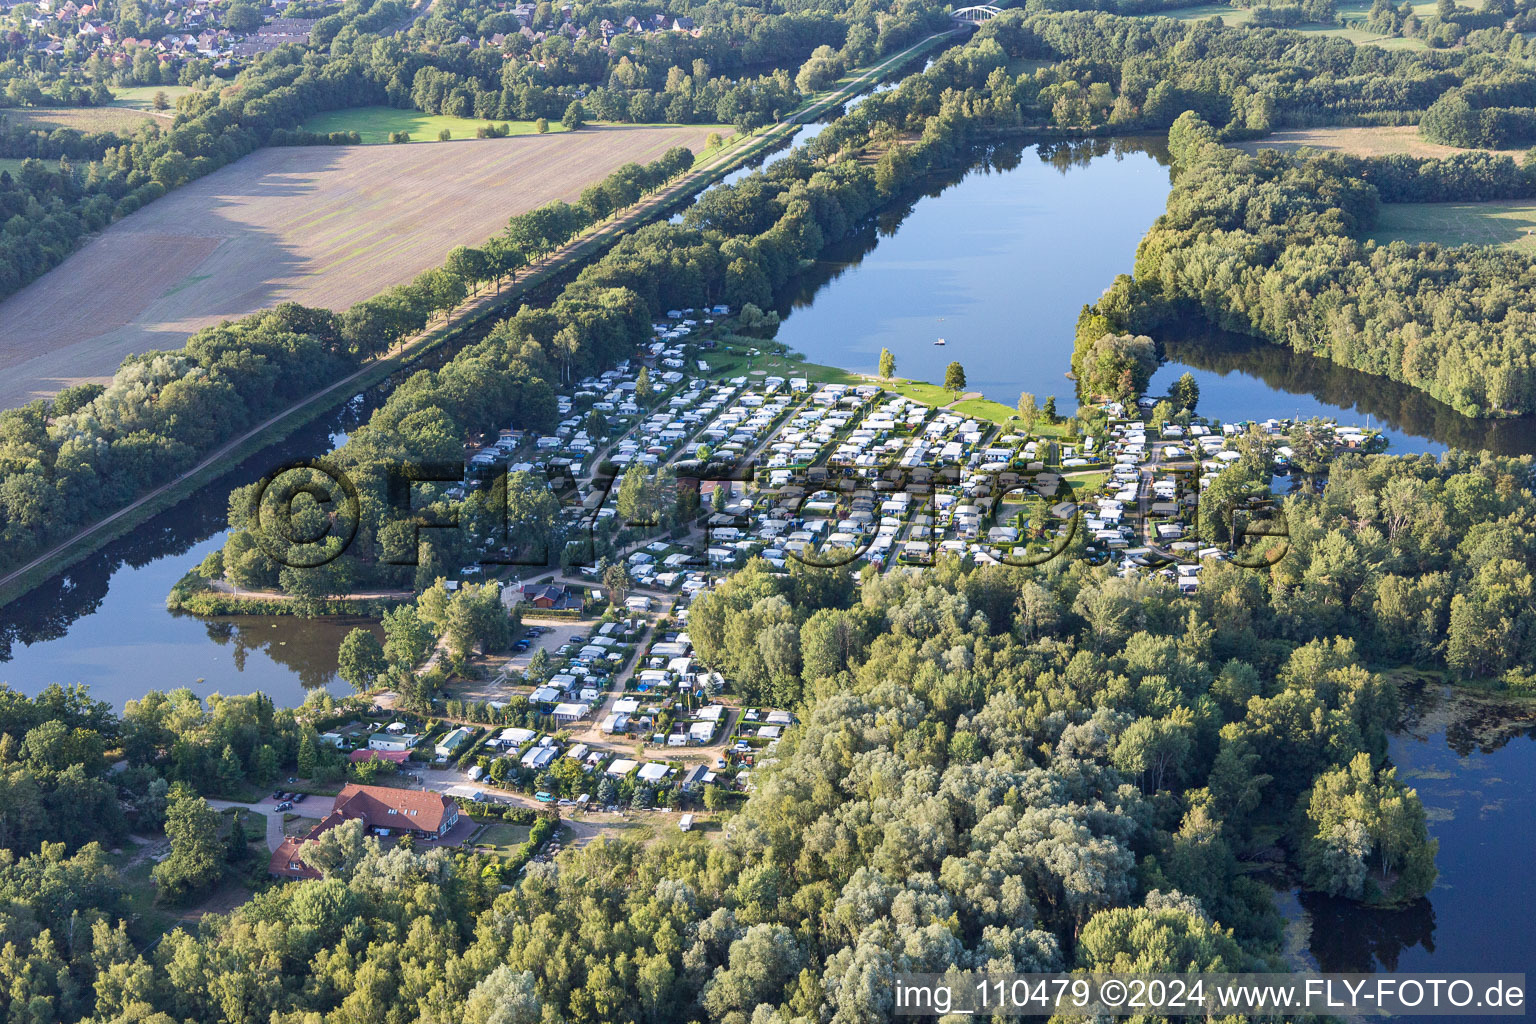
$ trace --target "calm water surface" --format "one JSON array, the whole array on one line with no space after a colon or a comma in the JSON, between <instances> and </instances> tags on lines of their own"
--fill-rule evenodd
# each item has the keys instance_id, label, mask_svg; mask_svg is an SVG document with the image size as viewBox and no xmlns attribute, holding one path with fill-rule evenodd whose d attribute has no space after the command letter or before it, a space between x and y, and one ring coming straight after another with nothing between
<instances>
[{"instance_id":1,"label":"calm water surface","mask_svg":"<svg viewBox=\"0 0 1536 1024\"><path fill-rule=\"evenodd\" d=\"M1417 790L1428 812L1430 835L1439 842L1437 883L1425 899L1400 910L1370 910L1316 894L1300 894L1300 911L1311 930L1307 953L1319 970L1334 972L1530 971L1536 964L1536 944L1530 921L1536 905L1536 878L1530 870L1536 851L1536 705L1517 706L1436 691L1422 695L1407 727L1391 738L1390 753L1400 778Z\"/></svg>"},{"instance_id":2,"label":"calm water surface","mask_svg":"<svg viewBox=\"0 0 1536 1024\"><path fill-rule=\"evenodd\" d=\"M257 455L172 508L0 611L0 681L31 694L52 683L89 683L95 696L121 706L149 690L189 686L198 694L264 691L284 707L302 703L310 689L324 686L340 694L348 689L336 676L338 644L349 630L367 622L347 619L303 620L281 616L243 616L206 619L167 611L164 600L173 583L224 542L229 490L253 480L288 458L327 452L344 441L346 430L363 419L379 401L378 393L371 393L300 430L285 441Z\"/></svg>"},{"instance_id":3,"label":"calm water surface","mask_svg":"<svg viewBox=\"0 0 1536 1024\"><path fill-rule=\"evenodd\" d=\"M1137 244L1166 205L1171 176L1163 139L1132 137L1000 146L969 170L936 176L923 193L828 251L824 259L780 295L781 341L815 361L873 374L883 347L895 354L899 376L939 382L952 359L964 365L969 388L1011 406L1025 390L1041 401L1053 394L1063 412L1076 407L1075 385L1067 376L1078 312L1132 265ZM1154 394L1190 370L1201 384L1200 412L1214 418L1325 417L1381 428L1395 453L1441 453L1451 445L1512 453L1536 452L1536 421L1476 422L1407 387L1200 325L1160 334L1170 360L1153 379Z\"/></svg>"}]
</instances>

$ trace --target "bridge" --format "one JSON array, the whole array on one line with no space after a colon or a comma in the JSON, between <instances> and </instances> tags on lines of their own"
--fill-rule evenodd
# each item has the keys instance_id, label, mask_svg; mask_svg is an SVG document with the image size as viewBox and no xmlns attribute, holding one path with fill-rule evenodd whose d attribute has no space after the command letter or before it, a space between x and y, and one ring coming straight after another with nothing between
<instances>
[{"instance_id":1,"label":"bridge","mask_svg":"<svg viewBox=\"0 0 1536 1024\"><path fill-rule=\"evenodd\" d=\"M1001 13L1001 9L991 5L979 5L965 7L954 10L951 14L951 21L959 26L965 26L976 27Z\"/></svg>"}]
</instances>

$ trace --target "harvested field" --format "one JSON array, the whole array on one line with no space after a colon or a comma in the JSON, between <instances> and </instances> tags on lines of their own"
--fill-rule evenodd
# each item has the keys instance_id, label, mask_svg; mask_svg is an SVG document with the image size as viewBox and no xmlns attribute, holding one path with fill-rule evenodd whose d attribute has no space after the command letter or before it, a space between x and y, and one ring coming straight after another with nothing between
<instances>
[{"instance_id":1,"label":"harvested field","mask_svg":"<svg viewBox=\"0 0 1536 1024\"><path fill-rule=\"evenodd\" d=\"M1474 151L1429 142L1420 137L1417 126L1338 127L1280 131L1260 139L1234 144L1238 148L1250 153L1266 148L1289 152L1305 147L1326 151L1338 151L1364 157L1404 154L1420 157L1440 158L1454 154ZM1525 150L1496 150L1495 154L1511 156L1518 164L1523 158Z\"/></svg>"},{"instance_id":2,"label":"harvested field","mask_svg":"<svg viewBox=\"0 0 1536 1024\"><path fill-rule=\"evenodd\" d=\"M649 162L674 145L702 149L709 126L658 128L605 127L566 134L393 147L297 147L264 149L168 195L112 226L55 269L0 304L0 408L13 407L83 381L108 379L126 355L147 350L178 347L197 329L287 301L340 310L440 264L454 245L480 243L501 229L508 217L557 199L574 200L584 187L627 161Z\"/></svg>"},{"instance_id":3,"label":"harvested field","mask_svg":"<svg viewBox=\"0 0 1536 1024\"><path fill-rule=\"evenodd\" d=\"M1526 200L1511 200L1472 203L1382 204L1375 227L1368 236L1381 244L1397 240L1413 243L1433 242L1445 245L1484 245L1514 249L1536 256L1536 203Z\"/></svg>"}]
</instances>

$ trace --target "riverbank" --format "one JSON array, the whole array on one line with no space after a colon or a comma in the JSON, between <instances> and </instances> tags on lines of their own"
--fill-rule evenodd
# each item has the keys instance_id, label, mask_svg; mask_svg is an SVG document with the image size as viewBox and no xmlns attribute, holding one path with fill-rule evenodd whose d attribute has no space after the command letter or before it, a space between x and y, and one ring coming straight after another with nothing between
<instances>
[{"instance_id":1,"label":"riverbank","mask_svg":"<svg viewBox=\"0 0 1536 1024\"><path fill-rule=\"evenodd\" d=\"M241 593L226 586L222 588L205 579L194 570L183 576L171 589L166 598L166 609L202 617L249 615L290 615L306 618L333 616L356 616L376 619L401 604L412 602L414 593L398 592L341 595L320 599L299 599L290 595L267 591Z\"/></svg>"}]
</instances>

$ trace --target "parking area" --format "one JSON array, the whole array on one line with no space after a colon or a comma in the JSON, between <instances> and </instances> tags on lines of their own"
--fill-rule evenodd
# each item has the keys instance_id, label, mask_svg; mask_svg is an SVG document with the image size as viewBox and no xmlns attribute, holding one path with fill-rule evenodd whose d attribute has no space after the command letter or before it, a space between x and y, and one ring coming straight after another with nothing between
<instances>
[{"instance_id":1,"label":"parking area","mask_svg":"<svg viewBox=\"0 0 1536 1024\"><path fill-rule=\"evenodd\" d=\"M540 620L532 616L524 618L524 626L541 630L539 637L533 638L526 649L515 653L502 667L508 670L520 672L526 668L537 650L544 649L552 659L560 647L569 641L574 636L589 636L597 620Z\"/></svg>"}]
</instances>

